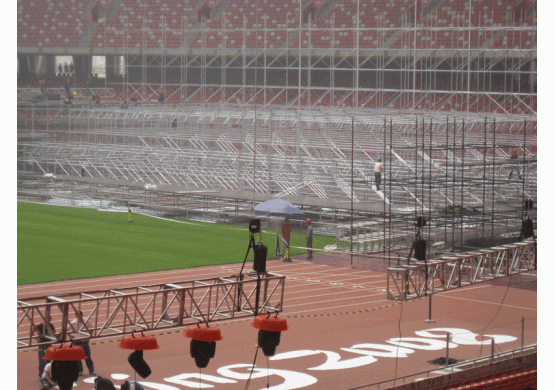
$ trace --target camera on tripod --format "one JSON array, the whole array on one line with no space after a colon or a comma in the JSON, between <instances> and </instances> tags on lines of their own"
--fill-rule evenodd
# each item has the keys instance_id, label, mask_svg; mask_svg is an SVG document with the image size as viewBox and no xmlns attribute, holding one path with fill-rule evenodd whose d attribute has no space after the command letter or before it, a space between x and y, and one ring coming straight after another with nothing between
<instances>
[{"instance_id":1,"label":"camera on tripod","mask_svg":"<svg viewBox=\"0 0 555 390\"><path fill-rule=\"evenodd\" d=\"M426 218L422 216L418 216L415 220L415 226L419 229L423 228L426 224L427 222Z\"/></svg>"},{"instance_id":2,"label":"camera on tripod","mask_svg":"<svg viewBox=\"0 0 555 390\"><path fill-rule=\"evenodd\" d=\"M261 232L261 223L260 219L251 219L249 223L249 230L251 234L251 238L249 246L252 247L254 254L254 259L253 268L256 272L261 273L266 272L266 262L268 247L264 245L260 242L255 245L253 235Z\"/></svg>"},{"instance_id":3,"label":"camera on tripod","mask_svg":"<svg viewBox=\"0 0 555 390\"><path fill-rule=\"evenodd\" d=\"M261 231L261 224L260 219L251 219L249 223L249 230L251 234L260 233Z\"/></svg>"},{"instance_id":4,"label":"camera on tripod","mask_svg":"<svg viewBox=\"0 0 555 390\"><path fill-rule=\"evenodd\" d=\"M415 257L418 261L426 261L426 241L422 239L420 230L426 225L427 221L424 216L418 216L415 220L415 225L418 229L416 235L414 243L413 241L413 246ZM411 251L412 254L412 248Z\"/></svg>"}]
</instances>

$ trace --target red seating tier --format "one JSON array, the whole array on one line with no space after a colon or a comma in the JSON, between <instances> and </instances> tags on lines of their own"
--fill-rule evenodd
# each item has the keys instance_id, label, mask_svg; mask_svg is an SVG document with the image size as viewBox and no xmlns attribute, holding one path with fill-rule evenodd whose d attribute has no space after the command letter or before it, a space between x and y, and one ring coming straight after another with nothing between
<instances>
[{"instance_id":1,"label":"red seating tier","mask_svg":"<svg viewBox=\"0 0 555 390\"><path fill-rule=\"evenodd\" d=\"M241 48L243 44L250 48L280 48L286 43L292 48L309 48L344 48L355 47L357 19L357 0L335 0L324 14L311 21L310 27L304 22L301 37L288 40L288 33L294 35L299 24L299 9L297 0L235 0L228 3L221 13L207 22L198 24L196 12L204 0L191 0L175 2L167 0L122 0L115 13L104 23L99 23L90 42L90 47L177 48L184 42L185 32L196 35L189 41L192 48L213 47ZM534 48L536 44L535 32L508 31L499 37L490 31L479 27L498 27L511 25L511 11L515 5L515 0L473 0L471 13L468 8L469 3L456 0L446 0L417 23L421 30L388 30L397 27L410 27L413 23L406 23L407 12L414 5L414 0L368 0L359 3L360 9L359 25L362 29L369 28L376 30L361 31L359 44L361 48L383 47L389 38L395 41L388 47L393 49L402 48L445 49L463 49L480 47L484 45L495 49L518 48ZM89 0L18 0L18 46L76 46L90 21L90 15L85 14ZM456 30L460 28L466 28L470 25L479 29L469 32ZM429 4L430 0L419 0L419 10ZM534 24L534 20L526 19L520 23ZM324 29L336 28L333 33ZM434 27L449 29L444 31Z\"/></svg>"},{"instance_id":2,"label":"red seating tier","mask_svg":"<svg viewBox=\"0 0 555 390\"><path fill-rule=\"evenodd\" d=\"M90 16L85 14L85 10L88 2L87 0L40 0L26 1L18 0L17 12L18 16L17 28L18 34L18 46L68 47L77 45L89 21Z\"/></svg>"}]
</instances>

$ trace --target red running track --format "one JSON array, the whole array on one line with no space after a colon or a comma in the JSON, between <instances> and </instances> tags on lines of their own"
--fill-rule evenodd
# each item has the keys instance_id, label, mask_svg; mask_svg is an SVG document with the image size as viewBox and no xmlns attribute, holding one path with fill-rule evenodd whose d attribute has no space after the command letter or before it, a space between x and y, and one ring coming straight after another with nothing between
<instances>
[{"instance_id":1,"label":"red running track","mask_svg":"<svg viewBox=\"0 0 555 390\"><path fill-rule=\"evenodd\" d=\"M276 355L269 359L259 351L248 389L283 389L346 389L440 368L428 362L446 355L446 331L454 334L450 344L450 357L461 361L491 355L491 339L495 337L496 353L522 347L521 320L525 317L524 345L537 343L537 296L535 275L519 276L434 295L432 313L435 323L428 323L428 298L405 303L386 300L386 274L382 272L312 263L300 260L287 263L276 261L268 261L268 271L286 276L283 318L287 318L290 329L282 333ZM250 326L251 319L213 325L221 327L223 340L217 343L216 355L200 374L189 352L189 340L183 336L184 329L155 334L161 349L145 352L144 356L153 373L147 378L136 378L147 389L170 390L196 388L245 389L256 350L257 330ZM17 290L18 299L38 296L222 276L239 273L240 264L218 266L21 286ZM136 375L126 359L130 351L117 348L118 339L103 339L90 342L96 373L109 378L118 386L125 379ZM17 389L39 389L37 350L26 350L17 352ZM82 376L74 389L92 389L92 377Z\"/></svg>"}]
</instances>

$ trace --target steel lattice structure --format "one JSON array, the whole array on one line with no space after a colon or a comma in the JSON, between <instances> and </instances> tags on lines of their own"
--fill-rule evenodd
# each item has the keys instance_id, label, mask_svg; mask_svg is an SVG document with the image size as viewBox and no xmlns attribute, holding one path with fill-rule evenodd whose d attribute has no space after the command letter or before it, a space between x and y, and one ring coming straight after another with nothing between
<instances>
[{"instance_id":1,"label":"steel lattice structure","mask_svg":"<svg viewBox=\"0 0 555 390\"><path fill-rule=\"evenodd\" d=\"M537 128L535 117L487 116L476 114L449 118L437 113L389 116L386 112L358 110L269 109L226 106L186 105L173 108L166 106L107 107L103 108L19 105L18 169L22 172L34 172L110 184L119 183L133 187L158 186L172 192L203 191L220 197L248 199L257 193L287 198L302 204L335 209L349 209L350 200L359 211L388 213L391 218L424 214L436 225L431 235L439 240L463 243L462 230L469 230L484 236L500 234L521 220L523 200L537 198ZM386 165L384 190L377 191L373 181L373 163L382 155ZM518 150L519 158L511 159L512 149ZM410 223L395 228L410 231Z\"/></svg>"},{"instance_id":2,"label":"steel lattice structure","mask_svg":"<svg viewBox=\"0 0 555 390\"><path fill-rule=\"evenodd\" d=\"M474 0L469 2L400 0L394 1L327 0L319 2L291 0L195 2L186 0L173 10L152 0L111 2L102 21L92 21L81 31L77 46L42 41L40 36L30 34L18 48L19 63L38 64L28 71L52 73L55 55L72 55L76 63L76 106L49 105L33 98L37 89L19 88L18 130L20 134L18 165L21 171L90 179L138 187L156 185L170 192L207 191L221 197L255 199L257 194L287 198L297 203L323 210L355 210L388 219L388 224L409 233L411 217L426 213L430 222L427 237L462 246L466 232L484 237L502 235L520 222L524 199L536 199L537 103L537 2ZM106 58L106 77L94 86L86 85L93 55ZM374 191L372 166L378 155L386 159L385 191ZM94 91L100 93L104 106L95 108L82 105ZM120 102L134 98L140 103L127 109L119 109ZM36 9L21 2L18 10L27 17ZM49 91L65 94L59 86L49 84ZM155 104L160 92L165 94L165 104ZM509 159L513 148L518 149L519 159ZM28 30L26 19L20 18L22 32Z\"/></svg>"},{"instance_id":3,"label":"steel lattice structure","mask_svg":"<svg viewBox=\"0 0 555 390\"><path fill-rule=\"evenodd\" d=\"M444 256L427 262L427 269L425 262L414 261L412 265L389 268L387 274L387 293L388 299L401 300L410 300L429 295L493 280L534 270L536 266L536 241L528 240L529 241L500 246L487 249L449 256Z\"/></svg>"},{"instance_id":4,"label":"steel lattice structure","mask_svg":"<svg viewBox=\"0 0 555 390\"><path fill-rule=\"evenodd\" d=\"M55 166L60 174L81 175L84 168L87 176L107 179L228 190L253 190L278 196L299 195L320 198L350 198L351 150L355 158L354 173L357 181L366 180L371 174L376 156L387 155L392 183L403 183L394 188L390 197L403 208L417 197L414 180L425 178L424 184L431 185L451 176L450 171L467 178L471 184L483 177L482 170L490 167L492 178L498 176L499 184L497 197L512 192L500 178L517 163L526 174L525 193L534 197L535 165L535 151L537 142L535 118L499 118L497 123L485 116L463 116L450 120L437 115L423 114L414 118L409 115L390 116L376 112L260 110L200 107L165 109L143 107L129 110L76 108L20 108L20 132L43 133L44 139L20 144L26 160L44 173ZM374 191L358 184L353 195L356 202L369 198ZM510 149L519 147L522 159L508 162ZM467 194L468 199L475 200L472 194ZM443 198L434 193L434 200Z\"/></svg>"},{"instance_id":5,"label":"steel lattice structure","mask_svg":"<svg viewBox=\"0 0 555 390\"><path fill-rule=\"evenodd\" d=\"M298 107L352 107L363 109L427 110L535 115L537 111L537 8L535 1L524 2L481 0L454 3L446 0L398 0L372 2L356 0L313 1L287 0L214 2L210 18L198 17L204 2L186 1L171 10L151 0L140 2L112 1L104 21L88 23L76 46L53 40L29 45L17 46L21 62L37 64L36 68L46 72L57 72L47 64L56 55L74 55L78 68L91 73L91 56L106 56L106 79L96 86L104 99L135 98L152 102L163 90L167 101L176 102ZM36 36L23 18L19 18L19 27L31 37ZM22 3L19 13L25 13L26 6ZM86 81L87 73L78 77ZM142 15L146 6L149 15Z\"/></svg>"},{"instance_id":6,"label":"steel lattice structure","mask_svg":"<svg viewBox=\"0 0 555 390\"><path fill-rule=\"evenodd\" d=\"M175 328L197 323L209 323L253 316L259 313L283 311L283 301L285 277L276 274L266 273L260 276L255 273L248 273L242 275L140 286L106 290L30 298L17 301L17 349L23 349L38 346L34 333L35 326L40 323L47 324L51 321L57 331L57 336L51 336L48 344L57 341L67 341L77 335L93 339L112 337L130 333L134 331L149 331ZM82 318L90 322L91 326L78 332L71 323L73 319L80 318L79 311L85 313ZM260 294L257 300L257 286L258 282Z\"/></svg>"}]
</instances>

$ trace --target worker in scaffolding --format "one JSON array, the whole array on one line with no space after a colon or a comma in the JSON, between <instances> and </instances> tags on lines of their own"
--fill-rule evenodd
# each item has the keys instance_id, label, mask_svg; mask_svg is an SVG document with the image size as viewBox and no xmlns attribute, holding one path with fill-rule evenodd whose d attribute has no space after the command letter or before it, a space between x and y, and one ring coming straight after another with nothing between
<instances>
[{"instance_id":1,"label":"worker in scaffolding","mask_svg":"<svg viewBox=\"0 0 555 390\"><path fill-rule=\"evenodd\" d=\"M98 91L97 91L91 96L90 101L91 106L95 105L98 106L100 105L100 97Z\"/></svg>"},{"instance_id":2,"label":"worker in scaffolding","mask_svg":"<svg viewBox=\"0 0 555 390\"><path fill-rule=\"evenodd\" d=\"M516 171L520 180L522 180L522 177L520 167L516 161L514 161L510 171L509 174L509 181L511 181L514 171ZM510 159L513 160L517 160L519 157L518 149L513 147Z\"/></svg>"},{"instance_id":3,"label":"worker in scaffolding","mask_svg":"<svg viewBox=\"0 0 555 390\"><path fill-rule=\"evenodd\" d=\"M378 157L375 164L374 169L375 180L376 188L377 191L380 191L381 178L382 172L384 168L384 165L381 157Z\"/></svg>"},{"instance_id":4,"label":"worker in scaffolding","mask_svg":"<svg viewBox=\"0 0 555 390\"><path fill-rule=\"evenodd\" d=\"M71 89L70 88L71 84L71 80L68 78L65 83L64 86L66 97L65 103L67 104L71 104L73 96L71 93Z\"/></svg>"}]
</instances>

